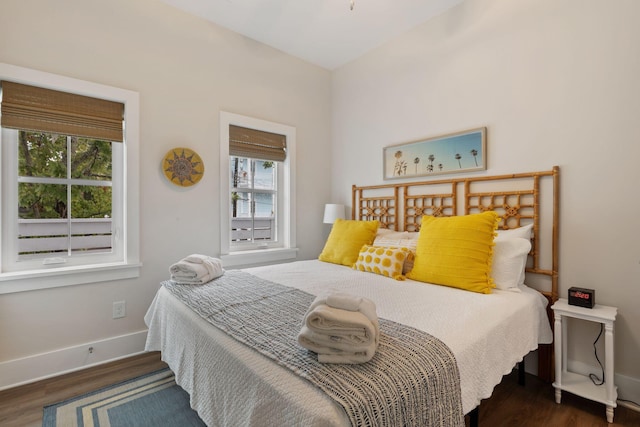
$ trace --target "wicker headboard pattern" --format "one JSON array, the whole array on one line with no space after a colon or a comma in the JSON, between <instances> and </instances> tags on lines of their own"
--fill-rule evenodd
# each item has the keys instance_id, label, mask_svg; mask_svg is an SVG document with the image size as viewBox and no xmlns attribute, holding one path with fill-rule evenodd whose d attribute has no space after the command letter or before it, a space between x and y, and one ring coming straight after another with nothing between
<instances>
[{"instance_id":1,"label":"wicker headboard pattern","mask_svg":"<svg viewBox=\"0 0 640 427\"><path fill-rule=\"evenodd\" d=\"M552 170L504 175L412 182L402 182L369 186L352 186L352 218L364 220L379 220L382 227L398 231L419 231L423 215L440 216L452 216L494 211L502 217L498 228L509 229L533 223L532 248L526 272L548 277L550 284L539 290L553 303L558 297L558 273L559 167L555 166Z\"/></svg>"},{"instance_id":2,"label":"wicker headboard pattern","mask_svg":"<svg viewBox=\"0 0 640 427\"><path fill-rule=\"evenodd\" d=\"M379 220L382 227L398 231L419 231L423 215L440 216L452 216L494 211L502 217L498 228L509 229L533 223L532 247L526 269L527 275L526 283L533 286L549 300L547 311L550 321L552 317L550 307L558 298L559 181L559 166L549 171L431 181L393 183L380 185L352 187L352 219ZM540 345L538 357L538 376L547 382L553 379L552 345Z\"/></svg>"}]
</instances>

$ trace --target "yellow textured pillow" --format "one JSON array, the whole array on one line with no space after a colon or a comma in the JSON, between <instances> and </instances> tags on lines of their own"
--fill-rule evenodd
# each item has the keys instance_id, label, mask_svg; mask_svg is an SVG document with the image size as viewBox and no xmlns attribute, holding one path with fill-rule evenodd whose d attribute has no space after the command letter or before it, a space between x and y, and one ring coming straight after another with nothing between
<instances>
[{"instance_id":1,"label":"yellow textured pillow","mask_svg":"<svg viewBox=\"0 0 640 427\"><path fill-rule=\"evenodd\" d=\"M493 251L494 232L499 221L498 215L494 212L486 212L479 214L450 217L423 217L416 251L416 255L413 269L405 276L414 280L449 286L481 293L490 293L495 286L490 275Z\"/></svg>"},{"instance_id":2,"label":"yellow textured pillow","mask_svg":"<svg viewBox=\"0 0 640 427\"><path fill-rule=\"evenodd\" d=\"M402 273L405 260L411 252L407 248L364 245L360 250L357 261L354 263L353 268L361 271L374 273L398 280L404 280L405 278Z\"/></svg>"},{"instance_id":3,"label":"yellow textured pillow","mask_svg":"<svg viewBox=\"0 0 640 427\"><path fill-rule=\"evenodd\" d=\"M370 221L350 220L337 219L333 226L323 250L318 259L321 261L344 265L351 267L356 262L359 252L363 245L369 245L374 241L379 224L377 220Z\"/></svg>"}]
</instances>

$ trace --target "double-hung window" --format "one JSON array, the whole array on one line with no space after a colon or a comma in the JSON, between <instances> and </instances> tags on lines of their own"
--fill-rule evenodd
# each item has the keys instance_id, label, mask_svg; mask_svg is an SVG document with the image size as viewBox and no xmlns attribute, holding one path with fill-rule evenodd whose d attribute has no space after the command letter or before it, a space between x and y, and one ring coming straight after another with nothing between
<instances>
[{"instance_id":1,"label":"double-hung window","mask_svg":"<svg viewBox=\"0 0 640 427\"><path fill-rule=\"evenodd\" d=\"M129 222L137 213L137 204L129 205L127 200L127 153L137 158L136 151L125 146L125 103L14 81L2 75L1 86L1 178L2 204L0 208L2 244L0 251L0 293L132 277L138 275L137 222ZM61 78L72 88L76 80ZM136 94L131 103L138 103ZM45 80L52 75L40 76Z\"/></svg>"},{"instance_id":2,"label":"double-hung window","mask_svg":"<svg viewBox=\"0 0 640 427\"><path fill-rule=\"evenodd\" d=\"M295 244L293 183L292 174L295 152L295 129L288 126L228 113L221 113L221 191L225 200L221 205L221 254L226 266L246 265L294 258L296 253Z\"/></svg>"},{"instance_id":3,"label":"double-hung window","mask_svg":"<svg viewBox=\"0 0 640 427\"><path fill-rule=\"evenodd\" d=\"M277 200L278 196L277 179L278 166L279 162L232 155L230 159L231 183L231 245L240 248L244 245L268 247L272 243L278 243L277 222Z\"/></svg>"}]
</instances>

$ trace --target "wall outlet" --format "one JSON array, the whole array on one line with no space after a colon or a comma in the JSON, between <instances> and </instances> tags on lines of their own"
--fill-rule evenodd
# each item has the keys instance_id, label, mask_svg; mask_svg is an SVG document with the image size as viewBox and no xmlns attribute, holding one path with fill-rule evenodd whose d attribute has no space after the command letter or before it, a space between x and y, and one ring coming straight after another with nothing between
<instances>
[{"instance_id":1,"label":"wall outlet","mask_svg":"<svg viewBox=\"0 0 640 427\"><path fill-rule=\"evenodd\" d=\"M113 302L113 319L122 318L126 316L126 302L124 301L115 301L117 302Z\"/></svg>"}]
</instances>

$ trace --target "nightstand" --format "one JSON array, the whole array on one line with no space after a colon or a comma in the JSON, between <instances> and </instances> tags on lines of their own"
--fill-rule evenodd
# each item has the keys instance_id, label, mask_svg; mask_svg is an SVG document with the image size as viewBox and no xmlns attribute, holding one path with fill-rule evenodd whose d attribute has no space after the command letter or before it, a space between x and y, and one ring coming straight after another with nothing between
<instances>
[{"instance_id":1,"label":"nightstand","mask_svg":"<svg viewBox=\"0 0 640 427\"><path fill-rule=\"evenodd\" d=\"M609 423L613 423L614 409L617 405L617 388L614 384L614 324L618 308L596 304L592 309L567 304L567 299L559 299L552 307L555 319L554 330L555 374L555 397L556 403L561 404L561 390L602 403L606 405L606 418ZM605 341L605 352L604 369L605 381L603 385L597 387L588 376L575 373L567 370L567 326L564 320L567 317L576 318L603 324L605 329L604 337Z\"/></svg>"}]
</instances>

